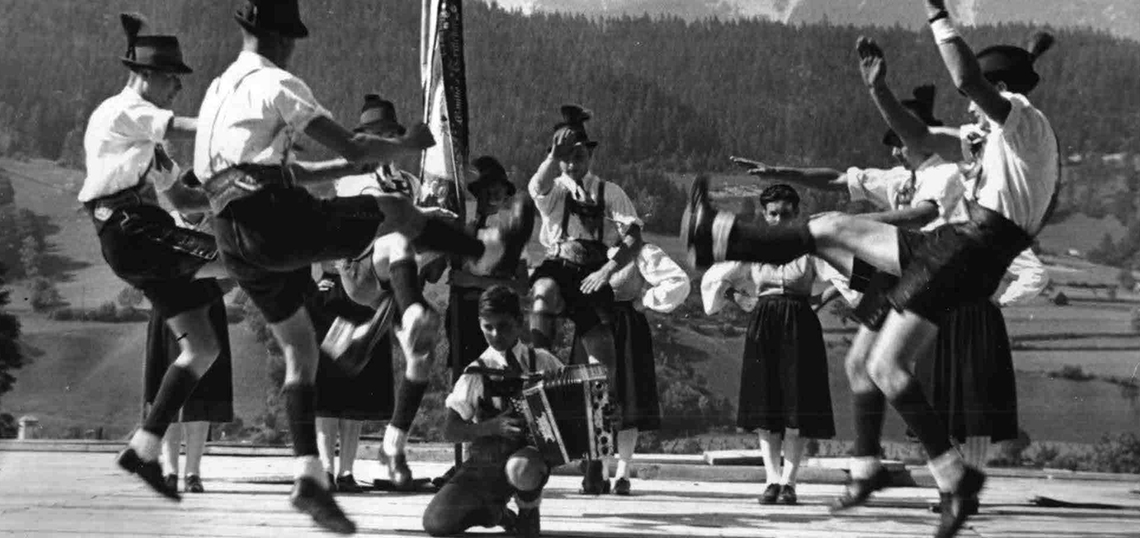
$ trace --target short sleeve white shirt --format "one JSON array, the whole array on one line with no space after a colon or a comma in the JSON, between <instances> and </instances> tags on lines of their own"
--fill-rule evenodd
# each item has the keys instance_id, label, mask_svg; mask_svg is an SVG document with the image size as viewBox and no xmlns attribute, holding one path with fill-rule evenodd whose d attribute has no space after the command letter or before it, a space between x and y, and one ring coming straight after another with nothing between
<instances>
[{"instance_id":1,"label":"short sleeve white shirt","mask_svg":"<svg viewBox=\"0 0 1140 538\"><path fill-rule=\"evenodd\" d=\"M982 206L998 212L1032 235L1038 232L1060 177L1059 149L1055 133L1048 119L1022 95L1003 91L1003 96L1013 105L1003 125L989 119L989 131L981 155L981 177L975 200Z\"/></svg>"},{"instance_id":2,"label":"short sleeve white shirt","mask_svg":"<svg viewBox=\"0 0 1140 538\"><path fill-rule=\"evenodd\" d=\"M469 373L465 371L456 382L451 392L445 400L445 406L455 411L466 421L471 421L476 418L479 405L485 398L484 392L483 375L478 373ZM543 349L535 349L535 370L539 372L552 371L562 368L563 364L553 355ZM481 354L480 359L490 368L507 368L507 362L504 353L489 347ZM522 367L524 373L531 373L529 361L530 348L520 341L512 348L512 352ZM500 398L494 397L491 403L497 409L502 410L504 403ZM478 360L467 367L478 366Z\"/></svg>"},{"instance_id":3,"label":"short sleeve white shirt","mask_svg":"<svg viewBox=\"0 0 1140 538\"><path fill-rule=\"evenodd\" d=\"M225 169L243 163L276 165L289 161L293 142L315 117L333 117L316 99L305 82L256 53L243 51L221 76L215 79L207 91L200 109L195 144L194 172L204 181Z\"/></svg>"},{"instance_id":4,"label":"short sleeve white shirt","mask_svg":"<svg viewBox=\"0 0 1140 538\"><path fill-rule=\"evenodd\" d=\"M84 138L86 176L78 196L79 202L87 202L100 197L111 195L138 185L145 172L159 192L168 189L176 178L177 170L158 170L151 166L157 146L163 142L174 115L171 110L163 109L146 100L134 89L127 87L118 94L103 101L93 112L89 119Z\"/></svg>"}]
</instances>

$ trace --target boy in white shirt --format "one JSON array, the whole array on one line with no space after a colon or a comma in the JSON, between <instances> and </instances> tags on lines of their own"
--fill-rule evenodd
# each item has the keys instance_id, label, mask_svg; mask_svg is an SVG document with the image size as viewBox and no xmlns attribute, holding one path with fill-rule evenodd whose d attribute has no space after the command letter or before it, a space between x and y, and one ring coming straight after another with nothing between
<instances>
[{"instance_id":1,"label":"boy in white shirt","mask_svg":"<svg viewBox=\"0 0 1140 538\"><path fill-rule=\"evenodd\" d=\"M480 325L489 347L468 369L479 368L480 372L467 371L458 379L446 401L448 415L444 428L444 437L451 442L470 442L469 457L430 502L423 516L424 530L432 536L458 535L475 526L492 527L501 526L523 538L535 538L540 534L539 507L542 491L550 472L540 453L528 444L524 422L512 409L504 391L496 388L502 380L540 372L550 372L562 367L561 361L548 352L522 343L523 318L519 295L507 286L495 285L482 294L479 304ZM517 516L505 506L514 495L519 508ZM486 372L503 371L503 378Z\"/></svg>"}]
</instances>

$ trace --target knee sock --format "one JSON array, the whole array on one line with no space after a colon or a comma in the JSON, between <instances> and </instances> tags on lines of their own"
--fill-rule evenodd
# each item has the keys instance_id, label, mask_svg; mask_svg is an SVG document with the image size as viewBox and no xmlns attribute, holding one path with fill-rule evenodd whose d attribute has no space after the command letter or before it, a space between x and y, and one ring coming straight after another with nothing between
<instances>
[{"instance_id":1,"label":"knee sock","mask_svg":"<svg viewBox=\"0 0 1140 538\"><path fill-rule=\"evenodd\" d=\"M533 313L531 317L531 326L530 333L532 346L538 349L550 349L553 343L553 335L555 327L556 318L554 315L545 313Z\"/></svg>"},{"instance_id":2,"label":"knee sock","mask_svg":"<svg viewBox=\"0 0 1140 538\"><path fill-rule=\"evenodd\" d=\"M395 314L402 319L403 313L412 305L417 303L426 304L419 282L418 273L418 266L415 259L408 258L394 261L390 265L390 280L393 291L395 309Z\"/></svg>"},{"instance_id":3,"label":"knee sock","mask_svg":"<svg viewBox=\"0 0 1140 538\"><path fill-rule=\"evenodd\" d=\"M160 438L164 436L168 428L198 384L199 378L189 369L176 365L172 365L167 370L164 376L151 408L143 424L142 429Z\"/></svg>"},{"instance_id":4,"label":"knee sock","mask_svg":"<svg viewBox=\"0 0 1140 538\"><path fill-rule=\"evenodd\" d=\"M316 438L315 417L315 389L313 385L303 384L292 384L283 387L282 392L285 402L285 409L289 423L295 456L302 457L309 456L316 457L319 452Z\"/></svg>"},{"instance_id":5,"label":"knee sock","mask_svg":"<svg viewBox=\"0 0 1140 538\"><path fill-rule=\"evenodd\" d=\"M892 399L891 404L900 414L909 428L923 445L930 459L934 459L953 449L952 445L941 417L936 413L924 395L920 385L916 380L910 379L902 390Z\"/></svg>"},{"instance_id":6,"label":"knee sock","mask_svg":"<svg viewBox=\"0 0 1140 538\"><path fill-rule=\"evenodd\" d=\"M789 263L797 258L815 252L815 242L806 223L793 225L753 225L737 221L730 231L725 256L726 260L765 263L780 265Z\"/></svg>"},{"instance_id":7,"label":"knee sock","mask_svg":"<svg viewBox=\"0 0 1140 538\"><path fill-rule=\"evenodd\" d=\"M872 392L862 393L853 393L853 410L856 436L853 455L858 458L863 457L871 457L878 459L882 451L881 444L881 436L885 415L886 400L884 394L876 388Z\"/></svg>"},{"instance_id":8,"label":"knee sock","mask_svg":"<svg viewBox=\"0 0 1140 538\"><path fill-rule=\"evenodd\" d=\"M484 244L478 238L443 220L434 218L428 218L421 232L413 241L413 245L418 249L458 255L469 258L478 258L484 254Z\"/></svg>"},{"instance_id":9,"label":"knee sock","mask_svg":"<svg viewBox=\"0 0 1140 538\"><path fill-rule=\"evenodd\" d=\"M415 381L404 378L398 390L396 405L390 425L405 432L409 432L428 385L428 381Z\"/></svg>"}]
</instances>

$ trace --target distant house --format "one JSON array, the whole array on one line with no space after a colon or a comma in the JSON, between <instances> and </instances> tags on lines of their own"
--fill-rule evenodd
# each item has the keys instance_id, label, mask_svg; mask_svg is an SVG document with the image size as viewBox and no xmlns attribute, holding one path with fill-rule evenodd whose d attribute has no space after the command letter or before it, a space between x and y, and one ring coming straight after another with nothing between
<instances>
[{"instance_id":1,"label":"distant house","mask_svg":"<svg viewBox=\"0 0 1140 538\"><path fill-rule=\"evenodd\" d=\"M1068 249L1067 251L1067 255L1074 257L1080 258L1084 258L1082 252L1077 249Z\"/></svg>"}]
</instances>

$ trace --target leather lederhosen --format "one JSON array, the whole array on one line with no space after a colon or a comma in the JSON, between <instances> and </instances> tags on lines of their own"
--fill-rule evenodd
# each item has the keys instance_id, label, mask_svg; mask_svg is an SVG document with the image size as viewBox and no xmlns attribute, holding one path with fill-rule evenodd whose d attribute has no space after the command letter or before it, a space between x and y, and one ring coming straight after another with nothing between
<instances>
[{"instance_id":1,"label":"leather lederhosen","mask_svg":"<svg viewBox=\"0 0 1140 538\"><path fill-rule=\"evenodd\" d=\"M557 257L562 260L588 270L594 270L607 262L607 247L603 241L605 226L605 181L599 181L597 198L594 203L578 202L568 191L565 195L563 214L561 224L561 235L559 239ZM567 237L571 214L577 218L582 228L594 237L589 239Z\"/></svg>"}]
</instances>

